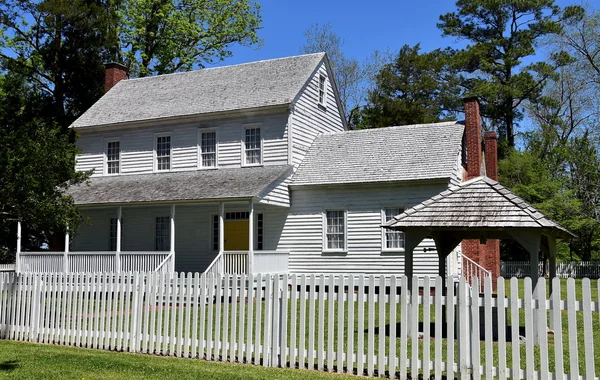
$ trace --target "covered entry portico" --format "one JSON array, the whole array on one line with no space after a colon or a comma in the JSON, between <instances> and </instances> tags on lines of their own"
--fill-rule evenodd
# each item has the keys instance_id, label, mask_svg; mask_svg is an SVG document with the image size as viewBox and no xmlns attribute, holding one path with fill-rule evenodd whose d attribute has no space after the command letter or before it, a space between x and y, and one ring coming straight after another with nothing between
<instances>
[{"instance_id":1,"label":"covered entry portico","mask_svg":"<svg viewBox=\"0 0 600 380\"><path fill-rule=\"evenodd\" d=\"M446 277L445 257L464 239L476 239L484 242L488 239L502 239L509 238L517 240L530 254L531 275L534 285L539 276L538 272L539 254L540 249L548 255L550 266L550 277L556 277L556 239L569 239L572 235L569 231L552 221L499 183L486 177L477 177L447 190L407 210L386 223L384 227L405 232L405 260L406 276L413 277L413 250L426 236L434 239L439 257L439 276Z\"/></svg>"}]
</instances>

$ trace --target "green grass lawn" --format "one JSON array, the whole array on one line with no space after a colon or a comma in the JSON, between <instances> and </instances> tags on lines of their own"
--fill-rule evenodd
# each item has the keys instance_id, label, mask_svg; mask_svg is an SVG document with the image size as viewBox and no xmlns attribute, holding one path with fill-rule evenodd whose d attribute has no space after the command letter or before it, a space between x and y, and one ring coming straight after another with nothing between
<instances>
[{"instance_id":1,"label":"green grass lawn","mask_svg":"<svg viewBox=\"0 0 600 380\"><path fill-rule=\"evenodd\" d=\"M268 368L249 365L208 362L208 361L102 351L78 348L7 341L0 341L0 378L5 379L196 379L284 379L288 380L303 379L354 379L358 377L331 374L305 370Z\"/></svg>"}]
</instances>

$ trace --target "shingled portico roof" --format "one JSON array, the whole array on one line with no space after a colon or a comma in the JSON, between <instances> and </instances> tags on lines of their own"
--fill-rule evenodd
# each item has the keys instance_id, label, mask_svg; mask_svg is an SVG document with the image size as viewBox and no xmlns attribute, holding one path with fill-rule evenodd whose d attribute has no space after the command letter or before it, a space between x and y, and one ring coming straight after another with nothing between
<instances>
[{"instance_id":1,"label":"shingled portico roof","mask_svg":"<svg viewBox=\"0 0 600 380\"><path fill-rule=\"evenodd\" d=\"M291 175L292 166L268 166L252 168L239 168L174 172L132 175L124 175L92 177L89 185L83 184L71 187L67 193L72 195L77 205L134 204L153 202L175 202L234 199L246 199L260 196L270 186L282 181Z\"/></svg>"},{"instance_id":2,"label":"shingled portico roof","mask_svg":"<svg viewBox=\"0 0 600 380\"><path fill-rule=\"evenodd\" d=\"M451 188L405 211L382 226L400 230L412 228L422 228L442 230L473 229L487 229L508 230L518 228L541 229L558 237L567 238L574 236L568 230L549 219L543 214L499 183L486 177L478 177Z\"/></svg>"},{"instance_id":3,"label":"shingled portico roof","mask_svg":"<svg viewBox=\"0 0 600 380\"><path fill-rule=\"evenodd\" d=\"M325 53L312 54L220 67L120 81L71 125L75 128L79 128L196 115L290 104L301 90L320 63L325 57Z\"/></svg>"}]
</instances>

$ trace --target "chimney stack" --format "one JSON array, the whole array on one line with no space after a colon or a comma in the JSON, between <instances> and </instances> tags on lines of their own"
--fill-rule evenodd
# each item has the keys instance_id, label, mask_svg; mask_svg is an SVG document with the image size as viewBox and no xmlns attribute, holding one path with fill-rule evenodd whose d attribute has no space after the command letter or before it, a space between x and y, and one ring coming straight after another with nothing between
<instances>
[{"instance_id":1,"label":"chimney stack","mask_svg":"<svg viewBox=\"0 0 600 380\"><path fill-rule=\"evenodd\" d=\"M484 135L485 162L486 172L486 176L491 179L497 181L498 179L498 174L497 143L498 137L496 132L485 132Z\"/></svg>"},{"instance_id":2,"label":"chimney stack","mask_svg":"<svg viewBox=\"0 0 600 380\"><path fill-rule=\"evenodd\" d=\"M105 64L105 93L107 92L119 82L119 81L128 79L128 69L124 65L117 63L113 62Z\"/></svg>"},{"instance_id":3,"label":"chimney stack","mask_svg":"<svg viewBox=\"0 0 600 380\"><path fill-rule=\"evenodd\" d=\"M479 102L477 97L464 98L465 127L466 149L467 160L466 161L466 181L479 176L482 174L482 154L481 131L481 125L479 109Z\"/></svg>"}]
</instances>

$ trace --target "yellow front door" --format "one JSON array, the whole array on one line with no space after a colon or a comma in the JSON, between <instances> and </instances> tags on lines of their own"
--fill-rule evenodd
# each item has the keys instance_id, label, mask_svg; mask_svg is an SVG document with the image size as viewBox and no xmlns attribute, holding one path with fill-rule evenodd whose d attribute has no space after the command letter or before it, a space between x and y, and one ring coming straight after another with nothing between
<instances>
[{"instance_id":1,"label":"yellow front door","mask_svg":"<svg viewBox=\"0 0 600 380\"><path fill-rule=\"evenodd\" d=\"M224 221L224 251L247 251L249 248L249 224L248 220L231 220L227 221Z\"/></svg>"}]
</instances>

